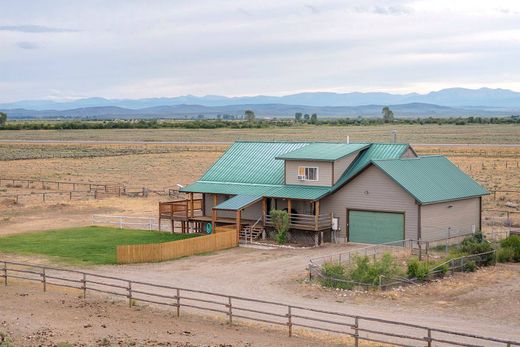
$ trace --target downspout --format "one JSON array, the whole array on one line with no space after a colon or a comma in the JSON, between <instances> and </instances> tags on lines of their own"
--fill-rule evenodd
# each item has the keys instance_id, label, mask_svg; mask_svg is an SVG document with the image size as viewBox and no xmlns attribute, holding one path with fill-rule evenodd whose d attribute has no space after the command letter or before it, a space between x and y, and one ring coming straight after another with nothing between
<instances>
[{"instance_id":1,"label":"downspout","mask_svg":"<svg viewBox=\"0 0 520 347\"><path fill-rule=\"evenodd\" d=\"M482 232L482 196L480 196L479 199L479 219L478 223L479 227L479 232Z\"/></svg>"},{"instance_id":2,"label":"downspout","mask_svg":"<svg viewBox=\"0 0 520 347\"><path fill-rule=\"evenodd\" d=\"M421 210L421 205L422 204L418 203L418 223L417 236L418 240L421 240L422 238L422 231Z\"/></svg>"}]
</instances>

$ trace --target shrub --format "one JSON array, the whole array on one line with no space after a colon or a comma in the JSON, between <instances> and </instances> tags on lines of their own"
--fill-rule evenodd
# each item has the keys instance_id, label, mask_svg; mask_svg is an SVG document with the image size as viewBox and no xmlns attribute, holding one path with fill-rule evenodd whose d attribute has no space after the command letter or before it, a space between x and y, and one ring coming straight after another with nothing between
<instances>
[{"instance_id":1,"label":"shrub","mask_svg":"<svg viewBox=\"0 0 520 347\"><path fill-rule=\"evenodd\" d=\"M277 233L275 237L277 243L281 244L285 244L287 241L287 233L289 229L289 216L286 211L278 210L271 210L270 213L273 225Z\"/></svg>"},{"instance_id":2,"label":"shrub","mask_svg":"<svg viewBox=\"0 0 520 347\"><path fill-rule=\"evenodd\" d=\"M463 272L472 272L476 271L477 267L477 266L475 261L469 261L465 263L463 267Z\"/></svg>"},{"instance_id":3,"label":"shrub","mask_svg":"<svg viewBox=\"0 0 520 347\"><path fill-rule=\"evenodd\" d=\"M427 279L429 274L429 267L427 262L421 261L416 258L412 258L412 259L408 261L407 268L407 276L412 279L414 279L413 278L418 280L423 281Z\"/></svg>"},{"instance_id":4,"label":"shrub","mask_svg":"<svg viewBox=\"0 0 520 347\"><path fill-rule=\"evenodd\" d=\"M497 261L501 263L509 262L513 262L514 261L515 253L514 249L510 247L506 247L499 249L497 252Z\"/></svg>"},{"instance_id":5,"label":"shrub","mask_svg":"<svg viewBox=\"0 0 520 347\"><path fill-rule=\"evenodd\" d=\"M367 256L355 258L355 263L350 272L350 277L353 281L375 285L379 284L380 278L381 277L388 279L401 275L402 271L399 265L391 254L385 253L381 259L372 261Z\"/></svg>"},{"instance_id":6,"label":"shrub","mask_svg":"<svg viewBox=\"0 0 520 347\"><path fill-rule=\"evenodd\" d=\"M460 249L461 252L472 255L473 254L479 254L493 251L494 249L491 243L487 242L484 237L480 232L476 234L471 236L464 239L461 244ZM490 253L490 254L482 256L482 265L487 266L493 263L494 259L494 253Z\"/></svg>"},{"instance_id":7,"label":"shrub","mask_svg":"<svg viewBox=\"0 0 520 347\"><path fill-rule=\"evenodd\" d=\"M325 263L322 268L322 273L323 277L320 282L324 286L333 288L348 289L353 289L353 284L348 282L345 274L346 270L344 266L340 264L336 263Z\"/></svg>"},{"instance_id":8,"label":"shrub","mask_svg":"<svg viewBox=\"0 0 520 347\"><path fill-rule=\"evenodd\" d=\"M515 262L520 262L520 236L518 235L512 235L507 238L501 241L501 244L502 248L510 248L513 252L514 253L512 259Z\"/></svg>"}]
</instances>

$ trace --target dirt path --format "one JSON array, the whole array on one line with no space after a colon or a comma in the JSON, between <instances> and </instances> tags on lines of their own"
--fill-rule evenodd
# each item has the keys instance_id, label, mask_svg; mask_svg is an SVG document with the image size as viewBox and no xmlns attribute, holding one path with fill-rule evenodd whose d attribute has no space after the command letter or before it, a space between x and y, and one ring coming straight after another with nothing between
<instances>
[{"instance_id":1,"label":"dirt path","mask_svg":"<svg viewBox=\"0 0 520 347\"><path fill-rule=\"evenodd\" d=\"M237 346L338 346L346 340L328 338L324 336L297 336L290 338L284 333L253 326L228 326L224 321L185 314L179 319L170 312L154 309L139 305L130 309L124 303L105 300L93 296L85 301L78 298L77 293L58 291L41 292L41 288L19 283L6 287L0 287L0 345L2 345L2 336L6 334L14 346L98 346L177 346L181 347L204 346L226 347Z\"/></svg>"},{"instance_id":2,"label":"dirt path","mask_svg":"<svg viewBox=\"0 0 520 347\"><path fill-rule=\"evenodd\" d=\"M520 265L512 266L501 266L472 274L457 275L452 280L421 289L408 289L403 292L396 291L383 295L364 294L360 295L321 289L316 286L304 283L306 274L304 270L310 257L337 252L337 245L318 249L302 250L263 250L240 248L209 255L193 257L169 262L153 264L94 267L95 272L142 281L147 281L221 293L263 299L298 305L367 316L371 316L491 336L499 336L520 339L520 288L517 284L520 279Z\"/></svg>"}]
</instances>

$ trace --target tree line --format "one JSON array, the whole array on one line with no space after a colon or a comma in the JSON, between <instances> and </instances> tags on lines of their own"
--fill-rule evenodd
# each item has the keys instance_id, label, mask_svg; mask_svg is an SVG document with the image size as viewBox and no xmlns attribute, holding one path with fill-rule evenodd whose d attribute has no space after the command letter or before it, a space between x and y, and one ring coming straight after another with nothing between
<instances>
[{"instance_id":1,"label":"tree line","mask_svg":"<svg viewBox=\"0 0 520 347\"><path fill-rule=\"evenodd\" d=\"M0 112L0 130L54 130L77 129L147 129L170 128L200 129L235 128L259 128L299 126L303 124L309 124L319 126L331 125L336 126L358 126L391 124L436 124L440 125L447 124L461 125L472 124L520 124L520 117L516 116L504 117L428 117L406 118L395 118L393 112L386 106L382 111L382 117L340 117L319 119L316 113L310 114L295 113L294 118L288 118L258 119L252 110L245 111L243 119L237 120L209 119L186 120L147 119L111 120L58 120L36 121L7 121L7 114Z\"/></svg>"}]
</instances>

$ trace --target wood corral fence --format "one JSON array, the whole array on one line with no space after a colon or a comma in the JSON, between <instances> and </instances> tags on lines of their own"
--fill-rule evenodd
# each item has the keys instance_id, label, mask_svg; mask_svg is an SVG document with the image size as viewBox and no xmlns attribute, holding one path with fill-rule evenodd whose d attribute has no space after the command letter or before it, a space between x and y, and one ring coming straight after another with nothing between
<instances>
[{"instance_id":1,"label":"wood corral fence","mask_svg":"<svg viewBox=\"0 0 520 347\"><path fill-rule=\"evenodd\" d=\"M195 237L182 240L151 244L125 245L121 245L117 246L117 262L121 264L129 263L156 262L170 260L192 255L216 251L230 248L238 246L237 234L235 228L223 227L217 227L214 234Z\"/></svg>"},{"instance_id":2,"label":"wood corral fence","mask_svg":"<svg viewBox=\"0 0 520 347\"><path fill-rule=\"evenodd\" d=\"M395 346L484 346L488 347L496 346L507 347L520 346L520 342L504 338L490 337L386 319L350 314L346 312L337 312L277 302L210 292L147 282L143 282L97 274L25 263L4 261L0 261L0 275L6 287L10 279L20 279L41 283L43 291L55 286L71 288L81 291L84 299L89 291L127 299L130 308L137 302L142 302L165 306L174 309L178 318L181 313L181 309L198 310L213 314L221 314L226 317L230 325L236 324L236 321L250 321L271 326L286 327L289 336L293 336L293 329L313 330L351 338L349 345L359 346L362 341L370 341Z\"/></svg>"}]
</instances>

